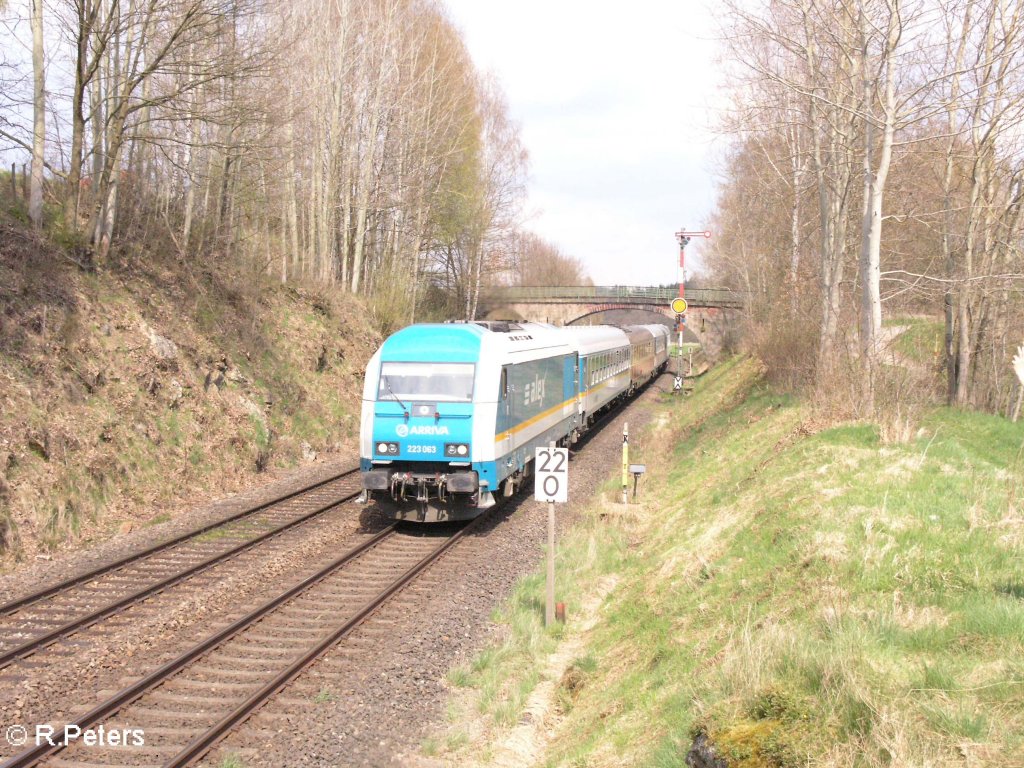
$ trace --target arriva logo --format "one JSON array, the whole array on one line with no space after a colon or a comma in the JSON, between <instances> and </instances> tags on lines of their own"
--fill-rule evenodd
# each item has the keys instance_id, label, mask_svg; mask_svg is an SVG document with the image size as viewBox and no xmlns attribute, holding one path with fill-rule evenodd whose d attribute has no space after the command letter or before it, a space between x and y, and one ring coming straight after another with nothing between
<instances>
[{"instance_id":1,"label":"arriva logo","mask_svg":"<svg viewBox=\"0 0 1024 768\"><path fill-rule=\"evenodd\" d=\"M529 406L535 403L542 403L545 397L545 386L546 382L544 378L537 376L534 381L526 384L524 392L524 405Z\"/></svg>"},{"instance_id":2,"label":"arriva logo","mask_svg":"<svg viewBox=\"0 0 1024 768\"><path fill-rule=\"evenodd\" d=\"M400 424L396 426L396 433L400 438L404 438L410 435L419 436L447 436L450 434L448 426L437 426L433 425L417 426L409 426L405 424Z\"/></svg>"}]
</instances>

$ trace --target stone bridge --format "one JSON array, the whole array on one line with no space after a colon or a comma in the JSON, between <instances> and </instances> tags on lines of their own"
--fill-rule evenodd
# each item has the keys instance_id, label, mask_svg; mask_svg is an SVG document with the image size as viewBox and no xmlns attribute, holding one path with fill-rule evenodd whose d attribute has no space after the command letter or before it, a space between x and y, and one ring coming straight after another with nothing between
<instances>
[{"instance_id":1,"label":"stone bridge","mask_svg":"<svg viewBox=\"0 0 1024 768\"><path fill-rule=\"evenodd\" d=\"M677 287L661 288L622 286L560 286L556 287L511 287L494 289L481 299L481 316L491 319L504 319L548 322L557 325L662 323L675 331L675 315L669 305L678 294ZM685 296L689 307L686 316L686 341L700 343L712 354L716 354L743 308L743 295L728 289L716 288L687 289Z\"/></svg>"}]
</instances>

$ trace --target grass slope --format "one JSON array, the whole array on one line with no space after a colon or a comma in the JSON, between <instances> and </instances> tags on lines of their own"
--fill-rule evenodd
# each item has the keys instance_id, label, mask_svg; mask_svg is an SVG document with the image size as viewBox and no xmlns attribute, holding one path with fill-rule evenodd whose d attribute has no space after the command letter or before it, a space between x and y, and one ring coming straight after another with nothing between
<instances>
[{"instance_id":1,"label":"grass slope","mask_svg":"<svg viewBox=\"0 0 1024 768\"><path fill-rule=\"evenodd\" d=\"M883 444L874 425L858 424L816 431L804 406L762 387L759 368L750 360L736 359L709 372L688 401L672 401L649 443L675 446L664 456L646 455L650 481L644 502L622 514L603 494L588 521L563 542L558 579L570 599L613 577L617 583L582 653L561 678L544 764L552 766L681 766L696 737L703 734L730 766L1024 766L1024 509L1022 505L1024 426L990 416L940 409L928 414L915 438L904 444ZM450 732L430 742L431 751L456 764L471 757L487 765L509 723L517 722L525 693L536 684L541 661L562 632L544 633L537 620L544 581L536 576L524 582L499 618L506 626L505 641L451 678L468 693L456 699Z\"/></svg>"}]
</instances>

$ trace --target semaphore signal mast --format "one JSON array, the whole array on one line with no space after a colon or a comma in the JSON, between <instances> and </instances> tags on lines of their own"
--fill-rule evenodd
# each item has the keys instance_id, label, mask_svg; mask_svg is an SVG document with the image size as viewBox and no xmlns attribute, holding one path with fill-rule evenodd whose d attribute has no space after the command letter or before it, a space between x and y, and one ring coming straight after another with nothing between
<instances>
[{"instance_id":1,"label":"semaphore signal mast","mask_svg":"<svg viewBox=\"0 0 1024 768\"><path fill-rule=\"evenodd\" d=\"M684 298L685 280L684 263L685 247L690 241L692 237L698 237L711 238L711 231L690 231L682 230L674 233L680 247L679 252L679 271L678 275L679 289L678 297Z\"/></svg>"}]
</instances>

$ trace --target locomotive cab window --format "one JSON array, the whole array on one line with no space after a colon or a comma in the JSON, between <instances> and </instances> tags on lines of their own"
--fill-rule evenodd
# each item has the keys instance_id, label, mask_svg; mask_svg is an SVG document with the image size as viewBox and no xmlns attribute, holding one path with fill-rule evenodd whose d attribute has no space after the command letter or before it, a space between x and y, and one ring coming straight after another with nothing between
<instances>
[{"instance_id":1,"label":"locomotive cab window","mask_svg":"<svg viewBox=\"0 0 1024 768\"><path fill-rule=\"evenodd\" d=\"M378 401L390 400L405 401L426 399L447 402L472 402L475 365L468 363L387 362L386 362L382 363L378 391Z\"/></svg>"}]
</instances>

